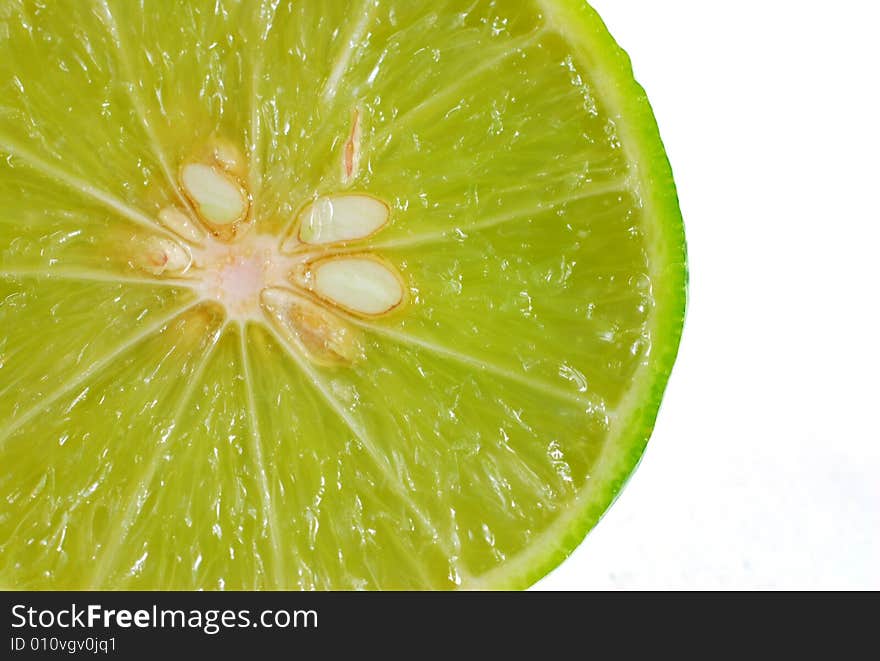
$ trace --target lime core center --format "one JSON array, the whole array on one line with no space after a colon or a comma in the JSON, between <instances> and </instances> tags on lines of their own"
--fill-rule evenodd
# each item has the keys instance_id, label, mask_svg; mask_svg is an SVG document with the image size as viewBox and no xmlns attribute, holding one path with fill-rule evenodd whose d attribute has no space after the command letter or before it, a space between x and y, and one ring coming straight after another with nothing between
<instances>
[{"instance_id":1,"label":"lime core center","mask_svg":"<svg viewBox=\"0 0 880 661\"><path fill-rule=\"evenodd\" d=\"M363 356L358 332L365 322L400 310L406 298L405 282L395 266L370 251L368 245L358 246L387 226L391 213L390 205L366 193L343 192L313 197L277 234L260 233L260 218L256 216L247 182L247 164L238 149L225 141L216 141L179 167L178 198L185 204L165 207L157 215L165 234L148 237L131 263L159 278L173 278L190 287L201 300L221 304L227 321L242 324L254 322L268 326L291 350L297 350L316 363L350 363ZM356 168L359 147L356 114L355 127L344 149L342 171L349 177Z\"/></svg>"},{"instance_id":2,"label":"lime core center","mask_svg":"<svg viewBox=\"0 0 880 661\"><path fill-rule=\"evenodd\" d=\"M194 254L192 276L198 280L197 288L203 298L221 303L230 319L241 321L257 320L262 317L260 301L261 293L268 287L288 287L286 274L293 271L296 260L279 252L276 239L270 235L258 235L251 233L230 245L210 239L204 247L192 249Z\"/></svg>"}]
</instances>

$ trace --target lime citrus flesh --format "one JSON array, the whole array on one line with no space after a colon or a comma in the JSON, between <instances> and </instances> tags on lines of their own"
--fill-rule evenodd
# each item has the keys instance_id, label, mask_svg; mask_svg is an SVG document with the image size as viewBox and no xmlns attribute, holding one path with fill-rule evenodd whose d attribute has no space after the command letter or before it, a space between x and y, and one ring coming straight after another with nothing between
<instances>
[{"instance_id":1,"label":"lime citrus flesh","mask_svg":"<svg viewBox=\"0 0 880 661\"><path fill-rule=\"evenodd\" d=\"M246 2L202 0L153 6L119 0L68 0L54 3L6 2L0 11L0 447L0 586L19 588L462 588L527 586L561 561L607 509L642 454L677 349L684 308L686 274L683 231L671 175L650 108L623 55L591 8L574 0L504 3L474 1Z\"/></svg>"}]
</instances>

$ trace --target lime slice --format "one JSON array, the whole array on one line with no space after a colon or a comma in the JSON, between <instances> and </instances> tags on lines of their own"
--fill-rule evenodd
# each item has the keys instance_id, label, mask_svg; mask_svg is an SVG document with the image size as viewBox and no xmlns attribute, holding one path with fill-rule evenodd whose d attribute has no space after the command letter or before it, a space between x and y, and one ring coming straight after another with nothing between
<instances>
[{"instance_id":1,"label":"lime slice","mask_svg":"<svg viewBox=\"0 0 880 661\"><path fill-rule=\"evenodd\" d=\"M19 1L0 5L0 380L0 585L15 588L462 588L526 586L561 562L615 498L644 449L678 345L685 302L685 242L671 174L649 105L622 52L591 8L573 0L531 2L366 0L362 2L197 0L145 5L124 0Z\"/></svg>"}]
</instances>

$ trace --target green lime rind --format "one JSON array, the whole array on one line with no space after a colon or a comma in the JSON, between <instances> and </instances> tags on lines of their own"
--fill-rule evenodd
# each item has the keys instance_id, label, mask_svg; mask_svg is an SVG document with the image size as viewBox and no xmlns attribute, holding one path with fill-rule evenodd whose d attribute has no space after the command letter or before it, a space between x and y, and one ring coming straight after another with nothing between
<instances>
[{"instance_id":1,"label":"green lime rind","mask_svg":"<svg viewBox=\"0 0 880 661\"><path fill-rule=\"evenodd\" d=\"M618 497L641 460L652 432L680 344L687 304L688 270L684 226L672 170L660 134L656 119L645 91L635 79L630 58L610 34L603 20L591 6L578 0L538 0L548 18L566 38L589 71L603 102L615 122L625 149L634 168L646 218L652 225L646 233L652 239L649 256L655 300L650 331L653 351L633 378L633 387L620 407L621 422L616 437L608 438L607 449L597 462L587 487L582 489L572 506L537 537L527 549L464 588L526 589L561 564L596 525Z\"/></svg>"}]
</instances>

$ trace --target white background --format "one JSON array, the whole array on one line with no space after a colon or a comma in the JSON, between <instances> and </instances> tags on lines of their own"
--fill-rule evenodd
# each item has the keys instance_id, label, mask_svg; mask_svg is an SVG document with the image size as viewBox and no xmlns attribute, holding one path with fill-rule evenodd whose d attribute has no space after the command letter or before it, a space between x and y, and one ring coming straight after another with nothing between
<instances>
[{"instance_id":1,"label":"white background","mask_svg":"<svg viewBox=\"0 0 880 661\"><path fill-rule=\"evenodd\" d=\"M537 588L880 588L880 258L880 102L880 9L865 0L814 1L592 0L617 40L632 56L636 75L651 99L677 180L689 246L691 281L689 309L680 353L645 460L614 507L572 556Z\"/></svg>"}]
</instances>

